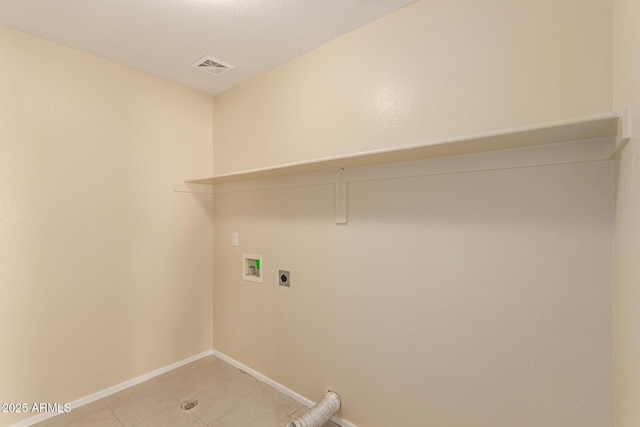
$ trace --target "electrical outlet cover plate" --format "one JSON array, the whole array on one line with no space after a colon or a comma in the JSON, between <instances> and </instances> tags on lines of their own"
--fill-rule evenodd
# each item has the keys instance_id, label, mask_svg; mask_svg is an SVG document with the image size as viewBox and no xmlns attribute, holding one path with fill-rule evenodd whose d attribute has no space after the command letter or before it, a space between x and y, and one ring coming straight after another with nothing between
<instances>
[{"instance_id":1,"label":"electrical outlet cover plate","mask_svg":"<svg viewBox=\"0 0 640 427\"><path fill-rule=\"evenodd\" d=\"M290 272L285 270L279 270L279 285L281 286L290 287Z\"/></svg>"}]
</instances>

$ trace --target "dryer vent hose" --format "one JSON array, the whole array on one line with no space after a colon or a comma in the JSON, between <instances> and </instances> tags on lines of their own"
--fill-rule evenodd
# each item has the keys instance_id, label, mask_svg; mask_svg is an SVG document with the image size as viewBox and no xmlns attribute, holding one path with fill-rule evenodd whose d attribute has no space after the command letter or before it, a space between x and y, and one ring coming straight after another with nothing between
<instances>
[{"instance_id":1,"label":"dryer vent hose","mask_svg":"<svg viewBox=\"0 0 640 427\"><path fill-rule=\"evenodd\" d=\"M286 426L289 427L321 427L331 419L341 407L341 401L339 395L333 391L328 391L321 401L303 415L296 418Z\"/></svg>"}]
</instances>

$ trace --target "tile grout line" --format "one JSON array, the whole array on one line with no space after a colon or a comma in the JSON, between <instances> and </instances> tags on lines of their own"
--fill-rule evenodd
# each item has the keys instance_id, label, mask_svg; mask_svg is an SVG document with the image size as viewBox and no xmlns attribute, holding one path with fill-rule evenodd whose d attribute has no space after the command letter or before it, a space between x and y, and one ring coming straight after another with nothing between
<instances>
[{"instance_id":1,"label":"tile grout line","mask_svg":"<svg viewBox=\"0 0 640 427\"><path fill-rule=\"evenodd\" d=\"M118 423L121 427L124 427L124 425L121 421L113 411L104 398L100 398L102 399L98 399L104 404L107 409Z\"/></svg>"}]
</instances>

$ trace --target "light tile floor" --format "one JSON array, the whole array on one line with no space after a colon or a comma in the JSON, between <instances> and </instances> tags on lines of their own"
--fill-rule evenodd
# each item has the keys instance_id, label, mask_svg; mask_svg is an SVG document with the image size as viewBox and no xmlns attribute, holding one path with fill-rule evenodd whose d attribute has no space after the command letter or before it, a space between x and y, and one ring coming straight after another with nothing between
<instances>
[{"instance_id":1,"label":"light tile floor","mask_svg":"<svg viewBox=\"0 0 640 427\"><path fill-rule=\"evenodd\" d=\"M204 427L285 427L289 421L308 410L303 405L240 370L213 356L208 356L112 395L37 424L31 427ZM188 399L198 399L198 405L189 411L180 409L180 403ZM325 427L338 425L330 421Z\"/></svg>"}]
</instances>

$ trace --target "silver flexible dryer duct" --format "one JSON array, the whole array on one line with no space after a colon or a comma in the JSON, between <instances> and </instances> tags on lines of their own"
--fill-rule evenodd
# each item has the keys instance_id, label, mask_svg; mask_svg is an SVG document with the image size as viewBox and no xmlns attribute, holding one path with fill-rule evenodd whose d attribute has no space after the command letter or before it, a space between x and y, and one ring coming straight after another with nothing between
<instances>
[{"instance_id":1,"label":"silver flexible dryer duct","mask_svg":"<svg viewBox=\"0 0 640 427\"><path fill-rule=\"evenodd\" d=\"M333 391L328 391L321 401L303 415L295 419L286 426L289 427L321 427L330 420L333 415L341 408L341 401L339 395Z\"/></svg>"}]
</instances>

